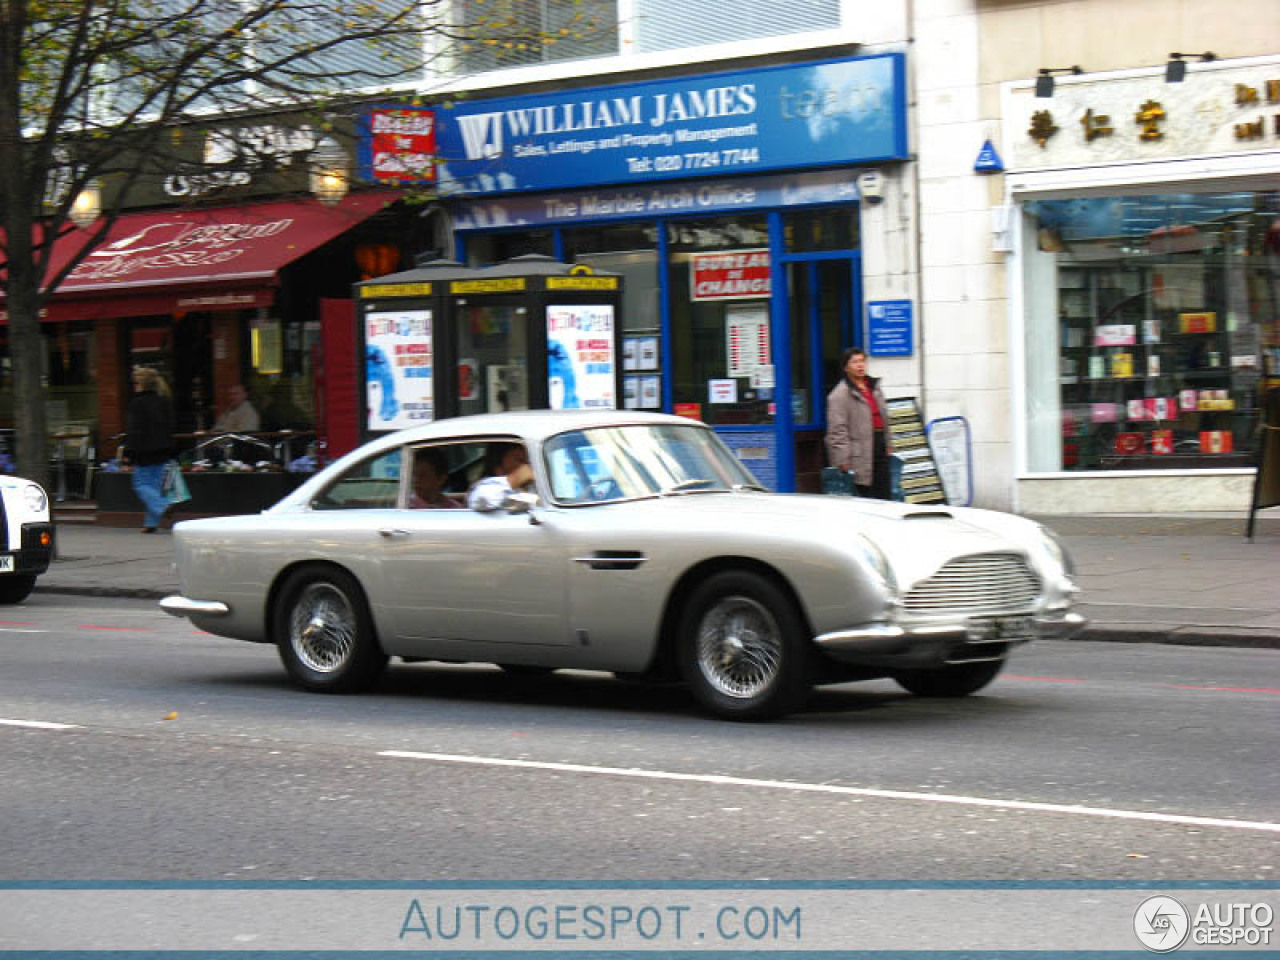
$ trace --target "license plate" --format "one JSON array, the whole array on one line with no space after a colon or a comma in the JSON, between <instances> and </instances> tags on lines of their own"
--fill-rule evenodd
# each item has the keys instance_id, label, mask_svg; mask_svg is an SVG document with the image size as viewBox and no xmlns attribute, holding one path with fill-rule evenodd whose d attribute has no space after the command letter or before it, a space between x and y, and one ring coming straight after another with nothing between
<instances>
[{"instance_id":1,"label":"license plate","mask_svg":"<svg viewBox=\"0 0 1280 960\"><path fill-rule=\"evenodd\" d=\"M1034 622L1032 616L1010 616L1008 617L980 617L970 618L967 623L967 633L969 641L993 641L1027 639L1034 637Z\"/></svg>"},{"instance_id":2,"label":"license plate","mask_svg":"<svg viewBox=\"0 0 1280 960\"><path fill-rule=\"evenodd\" d=\"M0 555L0 573L12 573L15 569L15 556L7 554L5 555Z\"/></svg>"}]
</instances>

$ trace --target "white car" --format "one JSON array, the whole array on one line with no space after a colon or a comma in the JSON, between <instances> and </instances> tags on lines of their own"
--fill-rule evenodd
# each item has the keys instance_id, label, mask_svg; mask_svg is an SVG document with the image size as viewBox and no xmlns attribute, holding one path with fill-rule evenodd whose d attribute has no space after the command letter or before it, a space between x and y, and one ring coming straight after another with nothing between
<instances>
[{"instance_id":1,"label":"white car","mask_svg":"<svg viewBox=\"0 0 1280 960\"><path fill-rule=\"evenodd\" d=\"M163 599L162 608L214 634L275 645L291 677L305 689L339 692L367 687L393 655L409 660L484 661L518 673L573 668L683 679L705 708L728 719L770 719L798 707L813 684L889 676L917 695L963 696L991 682L1014 646L1037 637L1071 635L1086 622L1072 610L1076 591L1068 558L1057 540L1034 522L1005 513L765 491L707 425L679 417L631 412L541 411L449 419L377 438L339 460L260 515L194 520L175 525L174 537L182 595ZM533 470L530 488L472 500L493 510L464 508L468 491L516 446ZM434 461L432 489L415 490L421 460Z\"/></svg>"},{"instance_id":2,"label":"white car","mask_svg":"<svg viewBox=\"0 0 1280 960\"><path fill-rule=\"evenodd\" d=\"M3 522L0 526L3 541L0 545L0 604L14 604L23 601L31 592L38 576L47 570L54 552L54 527L51 517L49 499L44 489L37 483L13 475L0 475L0 505L3 511Z\"/></svg>"}]
</instances>

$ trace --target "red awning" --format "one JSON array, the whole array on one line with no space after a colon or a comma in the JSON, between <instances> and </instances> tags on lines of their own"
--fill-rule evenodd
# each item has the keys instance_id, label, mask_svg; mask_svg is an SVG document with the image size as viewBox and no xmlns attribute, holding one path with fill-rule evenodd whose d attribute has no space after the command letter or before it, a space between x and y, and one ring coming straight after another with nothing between
<instances>
[{"instance_id":1,"label":"red awning","mask_svg":"<svg viewBox=\"0 0 1280 960\"><path fill-rule=\"evenodd\" d=\"M332 208L307 199L202 209L128 214L119 217L104 240L72 272L46 304L44 319L58 320L150 315L199 310L234 310L271 304L280 269L369 218L395 199L386 193L349 195ZM80 249L84 234L75 232L58 239L51 268L56 272Z\"/></svg>"}]
</instances>

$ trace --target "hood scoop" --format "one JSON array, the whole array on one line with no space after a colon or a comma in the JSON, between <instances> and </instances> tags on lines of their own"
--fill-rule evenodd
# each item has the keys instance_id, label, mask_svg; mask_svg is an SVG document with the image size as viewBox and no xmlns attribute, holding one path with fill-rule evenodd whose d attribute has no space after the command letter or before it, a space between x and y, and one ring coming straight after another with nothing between
<instances>
[{"instance_id":1,"label":"hood scoop","mask_svg":"<svg viewBox=\"0 0 1280 960\"><path fill-rule=\"evenodd\" d=\"M954 519L953 513L945 510L927 510L904 514L902 520L936 519Z\"/></svg>"}]
</instances>

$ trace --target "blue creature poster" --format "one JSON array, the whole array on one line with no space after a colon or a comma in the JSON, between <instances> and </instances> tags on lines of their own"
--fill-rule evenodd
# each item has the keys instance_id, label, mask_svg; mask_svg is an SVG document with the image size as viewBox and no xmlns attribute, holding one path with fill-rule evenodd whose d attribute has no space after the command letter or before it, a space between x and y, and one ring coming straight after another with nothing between
<instances>
[{"instance_id":1,"label":"blue creature poster","mask_svg":"<svg viewBox=\"0 0 1280 960\"><path fill-rule=\"evenodd\" d=\"M399 429L434 420L433 361L431 310L407 310L407 311L368 313L365 318L366 406L368 430L386 431Z\"/></svg>"},{"instance_id":2,"label":"blue creature poster","mask_svg":"<svg viewBox=\"0 0 1280 960\"><path fill-rule=\"evenodd\" d=\"M615 368L614 306L610 305L563 305L547 307L549 401L551 409L616 409Z\"/></svg>"}]
</instances>

